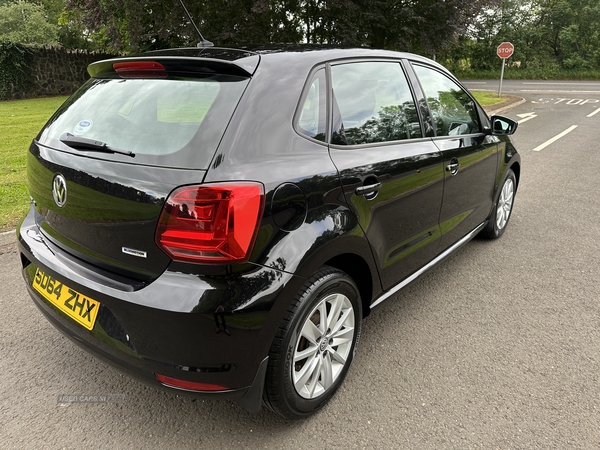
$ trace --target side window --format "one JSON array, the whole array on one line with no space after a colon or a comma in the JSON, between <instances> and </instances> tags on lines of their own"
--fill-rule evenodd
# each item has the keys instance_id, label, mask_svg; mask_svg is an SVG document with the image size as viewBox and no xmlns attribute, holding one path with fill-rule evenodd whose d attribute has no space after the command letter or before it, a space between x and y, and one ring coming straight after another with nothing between
<instances>
[{"instance_id":1,"label":"side window","mask_svg":"<svg viewBox=\"0 0 600 450\"><path fill-rule=\"evenodd\" d=\"M477 133L481 129L476 107L470 96L458 85L454 81L437 71L420 65L413 65L427 99L435 124L437 136L451 136Z\"/></svg>"},{"instance_id":2,"label":"side window","mask_svg":"<svg viewBox=\"0 0 600 450\"><path fill-rule=\"evenodd\" d=\"M302 101L298 116L297 125L297 130L302 134L321 141L325 141L326 137L326 78L324 69L320 69L315 73Z\"/></svg>"},{"instance_id":3,"label":"side window","mask_svg":"<svg viewBox=\"0 0 600 450\"><path fill-rule=\"evenodd\" d=\"M336 65L331 69L334 96L342 123L342 130L333 130L338 138L335 143L344 143L352 145L402 140L422 137L420 122L413 98L406 78L399 63L389 62L361 62Z\"/></svg>"}]
</instances>

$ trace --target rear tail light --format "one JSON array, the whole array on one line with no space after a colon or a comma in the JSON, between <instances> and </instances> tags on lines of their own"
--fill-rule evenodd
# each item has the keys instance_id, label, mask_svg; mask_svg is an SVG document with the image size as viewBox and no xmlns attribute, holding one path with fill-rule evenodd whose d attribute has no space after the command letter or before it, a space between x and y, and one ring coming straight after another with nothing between
<instances>
[{"instance_id":1,"label":"rear tail light","mask_svg":"<svg viewBox=\"0 0 600 450\"><path fill-rule=\"evenodd\" d=\"M182 187L174 191L167 200L160 217L155 239L158 246L174 260L198 263L225 263L242 262L249 259L258 230L264 202L264 189L262 184L253 182L235 182Z\"/></svg>"},{"instance_id":2,"label":"rear tail light","mask_svg":"<svg viewBox=\"0 0 600 450\"><path fill-rule=\"evenodd\" d=\"M168 75L164 66L158 62L152 61L132 61L130 62L121 62L113 64L113 68L118 75L123 78L166 78Z\"/></svg>"},{"instance_id":3,"label":"rear tail light","mask_svg":"<svg viewBox=\"0 0 600 450\"><path fill-rule=\"evenodd\" d=\"M161 383L166 386L181 389L193 391L208 391L212 392L219 391L224 391L230 389L225 386L209 383L203 383L184 380L178 379L159 374L155 374L156 379Z\"/></svg>"}]
</instances>

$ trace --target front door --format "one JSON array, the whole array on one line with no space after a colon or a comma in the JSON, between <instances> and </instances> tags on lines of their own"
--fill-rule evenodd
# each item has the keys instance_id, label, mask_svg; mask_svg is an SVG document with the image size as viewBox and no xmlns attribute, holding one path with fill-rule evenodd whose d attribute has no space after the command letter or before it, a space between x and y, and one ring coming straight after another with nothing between
<instances>
[{"instance_id":1,"label":"front door","mask_svg":"<svg viewBox=\"0 0 600 450\"><path fill-rule=\"evenodd\" d=\"M494 188L498 166L498 147L494 139L484 134L480 118L474 101L456 82L433 68L424 65L412 64L424 92L432 115L437 136L433 140L435 144L443 153L445 178L444 183L444 196L440 216L440 224L442 235L442 250L452 245L473 230L488 218L492 207Z\"/></svg>"}]
</instances>

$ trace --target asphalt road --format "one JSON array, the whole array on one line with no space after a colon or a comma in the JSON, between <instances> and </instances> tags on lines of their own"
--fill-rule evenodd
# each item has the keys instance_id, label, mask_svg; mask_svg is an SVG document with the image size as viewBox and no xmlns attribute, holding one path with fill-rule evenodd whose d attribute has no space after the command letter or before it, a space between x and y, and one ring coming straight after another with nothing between
<instances>
[{"instance_id":1,"label":"asphalt road","mask_svg":"<svg viewBox=\"0 0 600 450\"><path fill-rule=\"evenodd\" d=\"M302 422L287 422L263 410L257 415L248 414L233 402L195 400L158 391L132 380L93 358L61 335L42 316L29 299L22 281L12 233L0 235L0 448L260 448L343 449L366 448L435 449L600 448L600 289L598 279L600 263L600 209L599 174L600 110L600 83L570 83L535 85L505 83L504 91L525 97L528 101L502 114L522 121L514 140L523 156L522 178L508 231L495 243L476 239L372 312L366 320L358 354L341 391L322 412ZM111 402L59 403L59 395L116 395ZM487 88L469 81L469 88ZM547 143L575 125L566 135Z\"/></svg>"}]
</instances>

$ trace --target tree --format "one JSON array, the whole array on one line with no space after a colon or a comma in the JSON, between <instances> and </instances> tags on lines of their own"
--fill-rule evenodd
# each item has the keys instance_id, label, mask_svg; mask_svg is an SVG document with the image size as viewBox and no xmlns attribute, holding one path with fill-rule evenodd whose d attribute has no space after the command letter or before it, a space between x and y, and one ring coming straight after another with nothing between
<instances>
[{"instance_id":1,"label":"tree","mask_svg":"<svg viewBox=\"0 0 600 450\"><path fill-rule=\"evenodd\" d=\"M67 0L67 11L79 11L83 13L83 21L94 37L107 49L129 52L197 44L198 39L182 8L177 0L148 0L142 3L135 0L125 0L118 2L98 2L94 0ZM221 45L225 45L245 43L298 42L301 38L297 19L293 14L294 3L288 0L279 1L267 0L231 0L219 1L213 0L201 2L186 2L189 10L205 37Z\"/></svg>"},{"instance_id":2,"label":"tree","mask_svg":"<svg viewBox=\"0 0 600 450\"><path fill-rule=\"evenodd\" d=\"M478 1L462 0L304 0L295 2L290 0L213 0L195 1L187 0L187 6L205 36L219 45L239 45L253 43L320 43L342 45L363 45L391 49L416 50L432 54L454 43L470 22L485 6L495 4L497 0ZM67 0L68 11L82 11L84 24L104 46L123 51L134 51L194 44L197 39L177 0L148 0L141 2L134 0L122 0L118 2L98 2L94 0Z\"/></svg>"},{"instance_id":3,"label":"tree","mask_svg":"<svg viewBox=\"0 0 600 450\"><path fill-rule=\"evenodd\" d=\"M541 3L541 24L544 30L544 43L562 66L567 69L588 69L600 67L600 4L595 0L546 0Z\"/></svg>"},{"instance_id":4,"label":"tree","mask_svg":"<svg viewBox=\"0 0 600 450\"><path fill-rule=\"evenodd\" d=\"M496 8L484 10L476 19L468 34L469 40L463 43L462 56L468 58L474 70L487 70L497 67L498 59L495 53L496 47L503 41L511 41L515 46L515 54L511 59L512 64L518 63L521 68L537 69L546 74L559 69L600 69L600 4L595 0L501 0Z\"/></svg>"},{"instance_id":5,"label":"tree","mask_svg":"<svg viewBox=\"0 0 600 450\"><path fill-rule=\"evenodd\" d=\"M463 41L464 52L463 56L469 59L471 67L476 70L488 70L498 68L499 59L496 54L496 48L501 42L509 41L515 45L515 54L510 61L519 61L523 63L529 59L537 56L541 39L539 35L539 26L540 16L535 0L502 0L493 8L486 8L477 17L468 31L467 36L468 41Z\"/></svg>"},{"instance_id":6,"label":"tree","mask_svg":"<svg viewBox=\"0 0 600 450\"><path fill-rule=\"evenodd\" d=\"M34 4L19 0L18 2L10 3L6 3L0 6L0 39L23 44L53 44L58 43L58 28L49 22L47 13L42 5Z\"/></svg>"}]
</instances>

